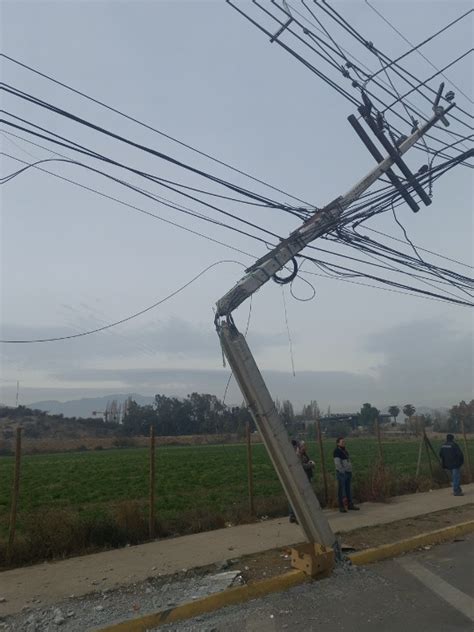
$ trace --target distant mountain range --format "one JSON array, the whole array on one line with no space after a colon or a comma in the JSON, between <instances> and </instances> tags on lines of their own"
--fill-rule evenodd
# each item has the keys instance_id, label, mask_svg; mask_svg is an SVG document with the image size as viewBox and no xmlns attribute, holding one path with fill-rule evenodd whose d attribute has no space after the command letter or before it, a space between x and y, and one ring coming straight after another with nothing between
<instances>
[{"instance_id":1,"label":"distant mountain range","mask_svg":"<svg viewBox=\"0 0 474 632\"><path fill-rule=\"evenodd\" d=\"M129 396L140 405L152 404L154 401L154 396L145 396L135 393L121 394L112 394L100 397L89 398L85 398L63 402L55 400L48 400L29 403L28 407L34 409L45 411L51 414L62 414L66 417L80 417L85 418L92 417L92 413L95 411L99 413L105 410L108 403L115 399L119 403L123 403Z\"/></svg>"}]
</instances>

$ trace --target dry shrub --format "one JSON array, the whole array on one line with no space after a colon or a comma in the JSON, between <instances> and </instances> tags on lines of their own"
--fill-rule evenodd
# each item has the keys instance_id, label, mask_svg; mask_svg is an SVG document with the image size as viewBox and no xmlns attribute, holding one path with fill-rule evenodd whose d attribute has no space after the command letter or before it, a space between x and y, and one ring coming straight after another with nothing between
<instances>
[{"instance_id":1,"label":"dry shrub","mask_svg":"<svg viewBox=\"0 0 474 632\"><path fill-rule=\"evenodd\" d=\"M128 543L133 544L146 540L149 536L148 513L148 505L144 501L132 500L128 500L116 504L112 511L113 521L115 526L123 535Z\"/></svg>"},{"instance_id":2,"label":"dry shrub","mask_svg":"<svg viewBox=\"0 0 474 632\"><path fill-rule=\"evenodd\" d=\"M171 521L170 526L175 529L177 533L181 534L188 533L197 533L203 531L213 530L225 527L227 520L225 516L218 512L214 513L205 509L195 508L182 513L179 519Z\"/></svg>"},{"instance_id":3,"label":"dry shrub","mask_svg":"<svg viewBox=\"0 0 474 632\"><path fill-rule=\"evenodd\" d=\"M66 509L42 509L31 513L26 519L23 533L26 544L36 559L47 559L52 557L69 555L83 548L85 543L84 538L84 533L79 522L77 513Z\"/></svg>"},{"instance_id":4,"label":"dry shrub","mask_svg":"<svg viewBox=\"0 0 474 632\"><path fill-rule=\"evenodd\" d=\"M256 497L254 501L255 512L257 516L262 517L262 516L271 517L279 517L283 515L288 514L289 506L287 498L283 495L277 495L279 496Z\"/></svg>"},{"instance_id":5,"label":"dry shrub","mask_svg":"<svg viewBox=\"0 0 474 632\"><path fill-rule=\"evenodd\" d=\"M25 516L22 533L16 535L11 559L7 561L11 565L15 565L35 562L41 560L70 555L83 549L84 545L84 539L76 513L68 510L50 509L34 511ZM2 564L7 563L6 556L6 547L0 545L0 559Z\"/></svg>"},{"instance_id":6,"label":"dry shrub","mask_svg":"<svg viewBox=\"0 0 474 632\"><path fill-rule=\"evenodd\" d=\"M394 490L396 486L398 474L393 473L389 468L384 467L382 463L379 461L374 464L361 481L357 480L356 490L356 495L359 502L371 501L374 502L387 502L390 497L394 495Z\"/></svg>"},{"instance_id":7,"label":"dry shrub","mask_svg":"<svg viewBox=\"0 0 474 632\"><path fill-rule=\"evenodd\" d=\"M327 499L326 496L322 476L319 476L316 481L315 488L315 492L318 499L322 507L327 508L334 508L338 506L337 493L337 483L334 476L330 474L327 474Z\"/></svg>"}]
</instances>

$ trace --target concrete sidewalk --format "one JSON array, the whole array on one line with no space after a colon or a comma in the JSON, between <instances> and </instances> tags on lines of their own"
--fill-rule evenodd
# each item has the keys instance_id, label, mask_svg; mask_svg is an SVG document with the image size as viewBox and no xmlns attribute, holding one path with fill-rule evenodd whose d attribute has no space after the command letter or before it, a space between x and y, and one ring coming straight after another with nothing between
<instances>
[{"instance_id":1,"label":"concrete sidewalk","mask_svg":"<svg viewBox=\"0 0 474 632\"><path fill-rule=\"evenodd\" d=\"M0 573L0 597L6 600L0 603L0 616L17 613L26 605L36 605L31 600L39 600L44 606L72 596L80 596L92 592L115 588L120 585L131 584L153 577L173 574L186 569L201 567L228 559L295 544L305 539L298 525L290 524L286 517L271 520L154 542L61 561L7 571ZM343 533L362 527L374 526L464 505L474 503L474 483L463 487L465 493L464 497L454 497L448 488L431 492L403 496L392 499L389 504L375 503L364 503L359 512L343 514L330 510L325 512L335 533Z\"/></svg>"}]
</instances>

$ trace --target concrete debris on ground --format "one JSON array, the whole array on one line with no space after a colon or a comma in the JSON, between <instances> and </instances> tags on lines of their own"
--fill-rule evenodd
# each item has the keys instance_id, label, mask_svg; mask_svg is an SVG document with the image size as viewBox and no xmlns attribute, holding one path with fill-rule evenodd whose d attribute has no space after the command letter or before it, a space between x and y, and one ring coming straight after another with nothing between
<instances>
[{"instance_id":1,"label":"concrete debris on ground","mask_svg":"<svg viewBox=\"0 0 474 632\"><path fill-rule=\"evenodd\" d=\"M16 616L3 617L0 621L0 632L56 632L59 628L72 632L88 632L105 626L114 621L119 621L189 602L243 583L241 570L227 570L205 575L193 573L181 578L156 578L115 590L104 591L80 598L72 597L52 607L44 608L35 602L25 607L29 608Z\"/></svg>"}]
</instances>

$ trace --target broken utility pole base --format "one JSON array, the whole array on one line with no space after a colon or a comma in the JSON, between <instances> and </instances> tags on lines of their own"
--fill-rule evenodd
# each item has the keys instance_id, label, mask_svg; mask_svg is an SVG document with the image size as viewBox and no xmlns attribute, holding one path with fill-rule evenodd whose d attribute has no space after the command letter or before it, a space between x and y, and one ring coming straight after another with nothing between
<instances>
[{"instance_id":1,"label":"broken utility pole base","mask_svg":"<svg viewBox=\"0 0 474 632\"><path fill-rule=\"evenodd\" d=\"M322 546L318 544L309 543L296 546L291 549L291 563L292 567L302 571L313 578L317 577L322 578L329 575L333 569L335 564L335 551Z\"/></svg>"}]
</instances>

